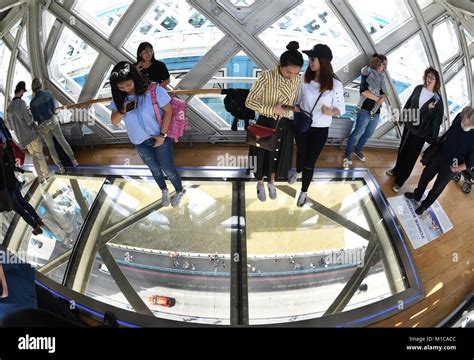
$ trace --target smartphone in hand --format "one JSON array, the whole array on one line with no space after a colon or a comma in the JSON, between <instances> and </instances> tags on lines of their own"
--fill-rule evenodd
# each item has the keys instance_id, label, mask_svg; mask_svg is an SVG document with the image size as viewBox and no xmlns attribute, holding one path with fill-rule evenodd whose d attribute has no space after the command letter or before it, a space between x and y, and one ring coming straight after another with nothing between
<instances>
[{"instance_id":1,"label":"smartphone in hand","mask_svg":"<svg viewBox=\"0 0 474 360\"><path fill-rule=\"evenodd\" d=\"M126 106L126 112L128 112L133 111L136 107L136 101L132 101L134 102L129 102Z\"/></svg>"},{"instance_id":2,"label":"smartphone in hand","mask_svg":"<svg viewBox=\"0 0 474 360\"><path fill-rule=\"evenodd\" d=\"M282 105L282 108L288 111L294 111L296 110L296 106L288 105Z\"/></svg>"}]
</instances>

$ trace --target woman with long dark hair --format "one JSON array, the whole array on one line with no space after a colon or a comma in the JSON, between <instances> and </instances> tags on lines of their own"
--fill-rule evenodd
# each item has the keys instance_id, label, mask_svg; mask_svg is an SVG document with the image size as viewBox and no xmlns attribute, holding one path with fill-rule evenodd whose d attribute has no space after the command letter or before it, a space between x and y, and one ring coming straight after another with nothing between
<instances>
[{"instance_id":1,"label":"woman with long dark hair","mask_svg":"<svg viewBox=\"0 0 474 360\"><path fill-rule=\"evenodd\" d=\"M124 120L130 140L136 147L139 154L143 161L150 169L156 182L162 191L162 203L163 207L169 206L170 202L169 193L163 173L165 173L175 188L176 194L171 201L172 207L178 207L185 193L182 182L175 165L172 142L167 133L172 116L171 98L162 87L157 86L155 92L157 102L162 120L160 125L154 108L150 86L141 76L135 67L130 62L121 62L113 68L110 78L113 100L111 104L112 112L111 120L114 126Z\"/></svg>"},{"instance_id":2,"label":"woman with long dark hair","mask_svg":"<svg viewBox=\"0 0 474 360\"><path fill-rule=\"evenodd\" d=\"M284 106L294 106L298 97L301 83L300 71L304 63L303 55L298 51L299 43L294 41L288 44L287 49L281 56L279 66L271 70L263 71L252 87L246 101L246 106L260 114L257 124L266 127L274 128L278 127L278 147L271 151L251 146L249 156L256 157L257 164L255 176L258 181L257 190L257 196L260 201L266 201L266 194L264 184L265 176L268 180L268 186L269 196L272 200L278 198L274 183L277 177L287 179L293 156L293 133L292 124L289 119L291 112Z\"/></svg>"},{"instance_id":3,"label":"woman with long dark hair","mask_svg":"<svg viewBox=\"0 0 474 360\"><path fill-rule=\"evenodd\" d=\"M405 105L403 115L404 129L397 159L396 166L392 169L387 171L387 175L396 177L392 190L397 194L410 176L426 141L430 144L437 140L444 113L444 107L440 92L441 83L439 72L435 69L430 67L424 71L423 84L416 87Z\"/></svg>"},{"instance_id":4,"label":"woman with long dark hair","mask_svg":"<svg viewBox=\"0 0 474 360\"><path fill-rule=\"evenodd\" d=\"M150 43L146 42L142 42L139 46L137 50L137 61L135 66L144 79L146 81L159 83L161 87L165 88L170 82L170 75L165 63L155 59L153 47Z\"/></svg>"},{"instance_id":5,"label":"woman with long dark hair","mask_svg":"<svg viewBox=\"0 0 474 360\"><path fill-rule=\"evenodd\" d=\"M305 73L298 103L301 110L303 110L307 113L312 113L312 123L308 131L301 132L295 129L295 138L297 146L297 170L289 179L289 184L294 184L298 178L302 177L302 187L297 203L297 207L303 207L306 202L308 189L313 178L315 164L327 140L329 131L332 121L332 117L345 113L344 90L342 82L338 80L334 72L331 62L333 58L332 51L328 46L322 44L318 44L308 51L303 51L310 59L309 65Z\"/></svg>"}]
</instances>

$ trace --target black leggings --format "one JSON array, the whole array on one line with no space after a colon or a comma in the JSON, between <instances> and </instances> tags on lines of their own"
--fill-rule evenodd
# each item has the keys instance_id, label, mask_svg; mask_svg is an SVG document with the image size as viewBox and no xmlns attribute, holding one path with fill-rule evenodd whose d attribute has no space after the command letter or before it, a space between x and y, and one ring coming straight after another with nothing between
<instances>
[{"instance_id":1,"label":"black leggings","mask_svg":"<svg viewBox=\"0 0 474 360\"><path fill-rule=\"evenodd\" d=\"M297 173L303 173L302 184L302 192L307 192L313 178L315 165L328 138L329 128L318 128L312 127L305 133L295 133L295 137L297 148Z\"/></svg>"}]
</instances>

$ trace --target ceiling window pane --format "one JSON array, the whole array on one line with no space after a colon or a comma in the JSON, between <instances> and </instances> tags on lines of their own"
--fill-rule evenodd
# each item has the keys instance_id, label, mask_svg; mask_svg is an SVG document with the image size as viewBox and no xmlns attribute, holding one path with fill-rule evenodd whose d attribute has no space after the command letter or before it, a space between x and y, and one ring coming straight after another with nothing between
<instances>
[{"instance_id":1,"label":"ceiling window pane","mask_svg":"<svg viewBox=\"0 0 474 360\"><path fill-rule=\"evenodd\" d=\"M77 100L84 85L91 69L98 55L96 51L77 36L70 30L66 26L63 30L49 66L50 76L59 86Z\"/></svg>"},{"instance_id":2,"label":"ceiling window pane","mask_svg":"<svg viewBox=\"0 0 474 360\"><path fill-rule=\"evenodd\" d=\"M81 0L76 3L74 10L81 14L84 18L84 19L90 23L100 31L104 32L108 36L110 35L121 18L133 1L134 0L110 0L106 1L88 0Z\"/></svg>"},{"instance_id":3,"label":"ceiling window pane","mask_svg":"<svg viewBox=\"0 0 474 360\"><path fill-rule=\"evenodd\" d=\"M399 27L405 22L410 19L411 15L404 0L384 0L383 3L379 0L349 0L350 4L360 18L364 26L375 42L379 42L383 38Z\"/></svg>"},{"instance_id":4,"label":"ceiling window pane","mask_svg":"<svg viewBox=\"0 0 474 360\"><path fill-rule=\"evenodd\" d=\"M434 42L437 50L440 62L444 65L448 65L449 61L459 54L460 48L458 36L456 31L455 26L451 20L446 20L434 28L433 35Z\"/></svg>"},{"instance_id":5,"label":"ceiling window pane","mask_svg":"<svg viewBox=\"0 0 474 360\"><path fill-rule=\"evenodd\" d=\"M331 47L334 56L333 65L336 71L340 69L354 58L360 54L359 50L344 27L326 3L322 1L312 1L306 0L305 2L281 18L259 36L262 41L279 57L286 49L286 45L291 41L295 40L299 42L302 50L310 49L318 43L324 43Z\"/></svg>"},{"instance_id":6,"label":"ceiling window pane","mask_svg":"<svg viewBox=\"0 0 474 360\"><path fill-rule=\"evenodd\" d=\"M10 29L9 33L13 36L11 37L16 38L17 33L20 28L20 21L19 21Z\"/></svg>"},{"instance_id":7,"label":"ceiling window pane","mask_svg":"<svg viewBox=\"0 0 474 360\"><path fill-rule=\"evenodd\" d=\"M7 77L8 73L8 69L11 56L11 52L7 46L1 41L0 42L0 88L4 90L5 91L9 91L6 88Z\"/></svg>"},{"instance_id":8,"label":"ceiling window pane","mask_svg":"<svg viewBox=\"0 0 474 360\"><path fill-rule=\"evenodd\" d=\"M230 1L234 6L239 7L249 7L256 1L254 0L230 0Z\"/></svg>"},{"instance_id":9,"label":"ceiling window pane","mask_svg":"<svg viewBox=\"0 0 474 360\"><path fill-rule=\"evenodd\" d=\"M419 7L422 9L434 3L434 0L417 0Z\"/></svg>"},{"instance_id":10,"label":"ceiling window pane","mask_svg":"<svg viewBox=\"0 0 474 360\"><path fill-rule=\"evenodd\" d=\"M465 66L446 84L446 88L448 99L450 121L452 122L456 116L464 107L469 105L470 101L468 87L467 75Z\"/></svg>"},{"instance_id":11,"label":"ceiling window pane","mask_svg":"<svg viewBox=\"0 0 474 360\"><path fill-rule=\"evenodd\" d=\"M5 98L3 94L4 93L0 93L0 117L5 118L4 113Z\"/></svg>"},{"instance_id":12,"label":"ceiling window pane","mask_svg":"<svg viewBox=\"0 0 474 360\"><path fill-rule=\"evenodd\" d=\"M474 43L474 36L469 32L465 29L464 28L464 33L466 38L467 46L469 46Z\"/></svg>"},{"instance_id":13,"label":"ceiling window pane","mask_svg":"<svg viewBox=\"0 0 474 360\"><path fill-rule=\"evenodd\" d=\"M154 45L155 55L156 59L171 58L175 58L177 62L185 62L187 57L194 56L200 58L218 42L224 35L216 26L185 1L177 0L158 1L156 7L148 13L135 29L130 37L125 43L124 47L134 58L138 47L141 42L146 41Z\"/></svg>"},{"instance_id":14,"label":"ceiling window pane","mask_svg":"<svg viewBox=\"0 0 474 360\"><path fill-rule=\"evenodd\" d=\"M56 20L56 18L48 11L44 11L43 14L43 27L45 36L45 40L49 39L49 35L54 24Z\"/></svg>"},{"instance_id":15,"label":"ceiling window pane","mask_svg":"<svg viewBox=\"0 0 474 360\"><path fill-rule=\"evenodd\" d=\"M423 76L425 69L429 66L429 62L420 35L417 35L406 42L388 55L389 72L396 90L399 96L402 107L406 103L414 88L418 85L423 83Z\"/></svg>"}]
</instances>

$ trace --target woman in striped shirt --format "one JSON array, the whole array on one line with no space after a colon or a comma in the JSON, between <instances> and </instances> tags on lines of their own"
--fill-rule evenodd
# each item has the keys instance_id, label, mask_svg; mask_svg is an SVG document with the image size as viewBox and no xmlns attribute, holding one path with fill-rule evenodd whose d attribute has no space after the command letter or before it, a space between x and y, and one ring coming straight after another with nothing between
<instances>
[{"instance_id":1,"label":"woman in striped shirt","mask_svg":"<svg viewBox=\"0 0 474 360\"><path fill-rule=\"evenodd\" d=\"M293 157L293 131L292 124L288 117L292 114L283 106L293 106L298 98L301 85L300 71L304 63L303 55L298 51L299 43L294 41L288 44L286 52L282 54L279 66L272 70L263 71L252 87L246 101L246 106L260 114L256 124L263 126L274 128L278 127L278 146L273 152L251 146L249 156L256 157L256 167L255 176L258 181L257 188L257 196L260 201L266 201L266 194L263 180L267 176L269 196L272 200L278 198L274 183L276 178L283 178L287 180Z\"/></svg>"}]
</instances>

